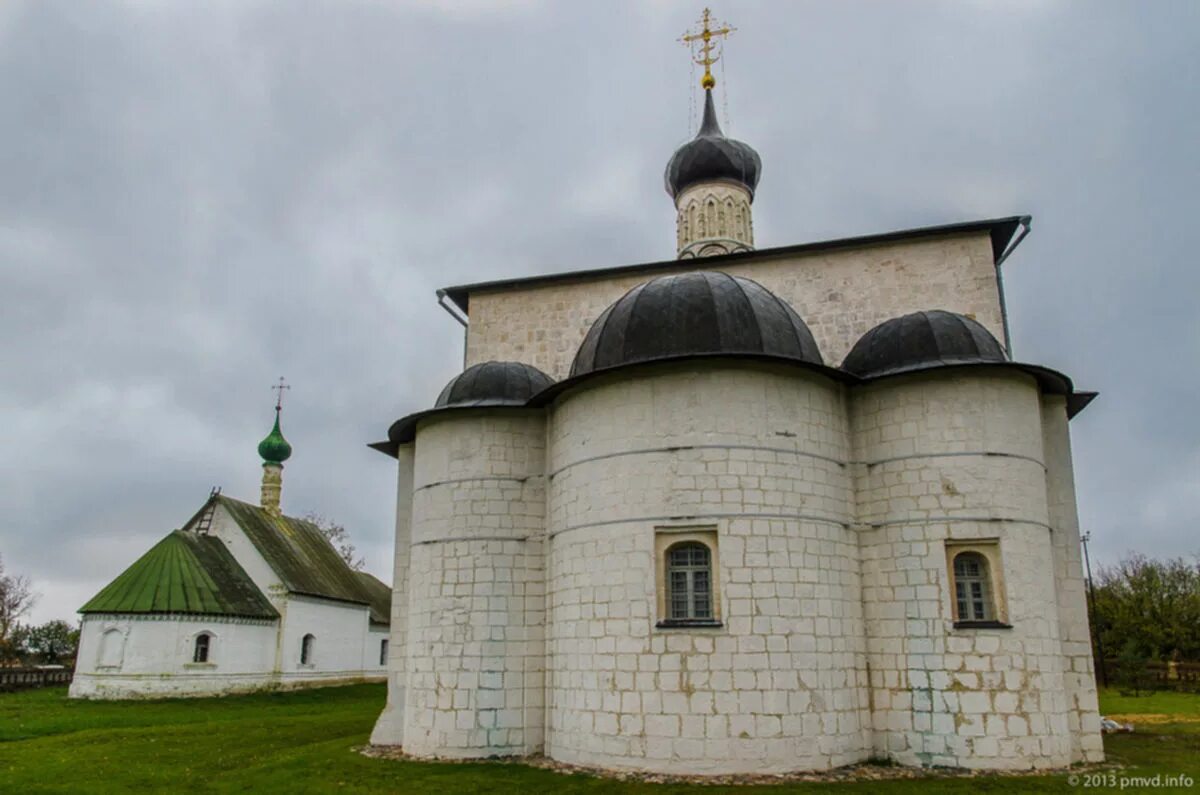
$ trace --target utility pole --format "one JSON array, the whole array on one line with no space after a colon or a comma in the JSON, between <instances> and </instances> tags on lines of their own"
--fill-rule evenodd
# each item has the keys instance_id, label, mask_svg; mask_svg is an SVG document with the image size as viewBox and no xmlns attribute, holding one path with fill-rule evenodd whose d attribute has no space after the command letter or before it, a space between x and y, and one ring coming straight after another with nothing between
<instances>
[{"instance_id":1,"label":"utility pole","mask_svg":"<svg viewBox=\"0 0 1200 795\"><path fill-rule=\"evenodd\" d=\"M1091 535L1090 531L1080 535L1085 560L1088 588L1089 622L1095 645L1094 652L1101 685L1106 688L1108 684L1101 635L1097 622L1096 613L1094 586L1090 564L1090 559L1088 551L1088 543Z\"/></svg>"}]
</instances>

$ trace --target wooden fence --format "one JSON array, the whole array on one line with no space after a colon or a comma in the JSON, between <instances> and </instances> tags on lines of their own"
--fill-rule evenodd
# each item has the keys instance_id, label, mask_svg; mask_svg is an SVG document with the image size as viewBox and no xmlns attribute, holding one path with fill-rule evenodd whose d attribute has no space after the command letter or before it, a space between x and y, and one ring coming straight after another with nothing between
<instances>
[{"instance_id":1,"label":"wooden fence","mask_svg":"<svg viewBox=\"0 0 1200 795\"><path fill-rule=\"evenodd\" d=\"M37 688L58 685L70 684L73 678L73 669L69 668L50 669L38 668L0 668L0 692L9 692L17 690Z\"/></svg>"},{"instance_id":2,"label":"wooden fence","mask_svg":"<svg viewBox=\"0 0 1200 795\"><path fill-rule=\"evenodd\" d=\"M1110 683L1122 690L1175 690L1187 692L1200 692L1200 662L1158 662L1154 661L1133 663L1116 659L1105 660L1105 670Z\"/></svg>"}]
</instances>

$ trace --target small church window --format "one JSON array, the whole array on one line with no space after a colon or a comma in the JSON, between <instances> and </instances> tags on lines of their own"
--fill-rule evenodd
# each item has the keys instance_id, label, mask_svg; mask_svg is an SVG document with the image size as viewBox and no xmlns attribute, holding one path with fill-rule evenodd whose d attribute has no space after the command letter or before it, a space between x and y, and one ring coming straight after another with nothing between
<instances>
[{"instance_id":1,"label":"small church window","mask_svg":"<svg viewBox=\"0 0 1200 795\"><path fill-rule=\"evenodd\" d=\"M388 639L382 639L380 645L380 652L379 665L383 666L387 664L388 643Z\"/></svg>"},{"instance_id":2,"label":"small church window","mask_svg":"<svg viewBox=\"0 0 1200 795\"><path fill-rule=\"evenodd\" d=\"M207 633L202 633L197 635L194 642L193 657L193 663L207 663L209 659L211 643L211 635Z\"/></svg>"},{"instance_id":3,"label":"small church window","mask_svg":"<svg viewBox=\"0 0 1200 795\"><path fill-rule=\"evenodd\" d=\"M673 546L668 550L667 579L669 614L670 619L713 619L712 601L711 555L708 547L698 542L687 542Z\"/></svg>"},{"instance_id":4,"label":"small church window","mask_svg":"<svg viewBox=\"0 0 1200 795\"><path fill-rule=\"evenodd\" d=\"M312 664L315 638L312 634L305 634L302 640L301 649L301 657L300 661L302 665L308 665Z\"/></svg>"},{"instance_id":5,"label":"small church window","mask_svg":"<svg viewBox=\"0 0 1200 795\"><path fill-rule=\"evenodd\" d=\"M993 609L987 562L983 555L976 552L962 552L954 557L954 581L958 621L991 621L995 618Z\"/></svg>"}]
</instances>

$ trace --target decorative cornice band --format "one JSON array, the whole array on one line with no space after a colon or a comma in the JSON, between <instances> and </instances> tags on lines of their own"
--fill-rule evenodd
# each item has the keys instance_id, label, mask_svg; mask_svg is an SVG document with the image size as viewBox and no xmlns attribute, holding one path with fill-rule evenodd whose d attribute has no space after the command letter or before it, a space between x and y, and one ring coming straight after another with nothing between
<instances>
[{"instance_id":1,"label":"decorative cornice band","mask_svg":"<svg viewBox=\"0 0 1200 795\"><path fill-rule=\"evenodd\" d=\"M682 515L652 516L643 516L584 523L567 527L548 533L547 538L553 538L564 533L578 530L618 524L680 522L691 523L721 519L778 519L794 521L805 521L829 524L846 528L850 527L846 522L816 515L791 513L720 512Z\"/></svg>"},{"instance_id":2,"label":"decorative cornice band","mask_svg":"<svg viewBox=\"0 0 1200 795\"><path fill-rule=\"evenodd\" d=\"M431 482L414 488L413 493L426 489L441 486L472 482L511 482L522 483L534 479L539 479L545 477L545 475L535 474L518 477L514 476L482 476L451 479Z\"/></svg>"}]
</instances>

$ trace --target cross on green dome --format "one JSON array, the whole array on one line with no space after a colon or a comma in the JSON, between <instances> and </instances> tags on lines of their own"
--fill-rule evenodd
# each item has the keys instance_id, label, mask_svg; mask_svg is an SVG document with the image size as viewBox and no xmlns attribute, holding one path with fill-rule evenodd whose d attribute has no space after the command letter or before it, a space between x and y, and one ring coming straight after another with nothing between
<instances>
[{"instance_id":1,"label":"cross on green dome","mask_svg":"<svg viewBox=\"0 0 1200 795\"><path fill-rule=\"evenodd\" d=\"M281 464L289 458L292 452L292 447L283 436L280 429L280 409L277 405L274 427L271 432L258 444L258 451L265 464Z\"/></svg>"}]
</instances>

